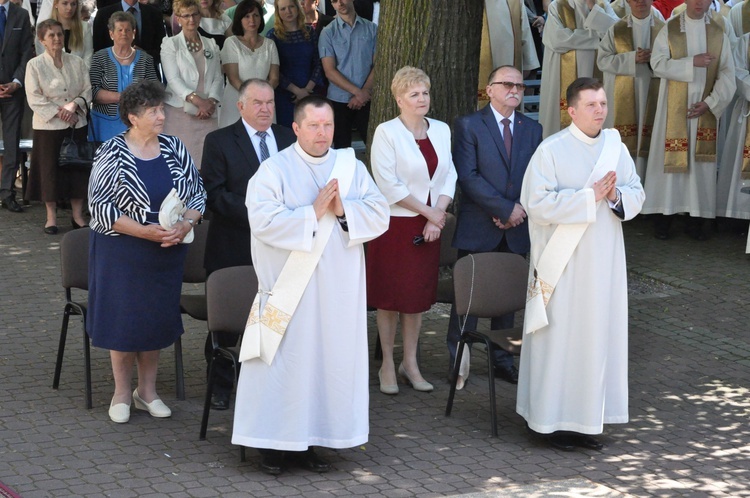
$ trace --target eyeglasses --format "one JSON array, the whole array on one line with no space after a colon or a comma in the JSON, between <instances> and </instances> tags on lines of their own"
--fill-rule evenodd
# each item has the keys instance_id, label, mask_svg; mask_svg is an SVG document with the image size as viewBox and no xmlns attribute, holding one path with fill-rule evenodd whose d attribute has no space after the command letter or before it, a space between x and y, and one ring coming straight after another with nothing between
<instances>
[{"instance_id":1,"label":"eyeglasses","mask_svg":"<svg viewBox=\"0 0 750 498\"><path fill-rule=\"evenodd\" d=\"M187 14L176 16L179 18L184 20L197 19L201 17L201 14L199 13L194 13L192 14Z\"/></svg>"},{"instance_id":2,"label":"eyeglasses","mask_svg":"<svg viewBox=\"0 0 750 498\"><path fill-rule=\"evenodd\" d=\"M490 86L500 84L501 86L502 84L505 89L510 90L514 88L515 87L520 91L524 91L526 87L527 86L523 83L516 83L504 81L499 81L501 82L493 82L489 84Z\"/></svg>"}]
</instances>

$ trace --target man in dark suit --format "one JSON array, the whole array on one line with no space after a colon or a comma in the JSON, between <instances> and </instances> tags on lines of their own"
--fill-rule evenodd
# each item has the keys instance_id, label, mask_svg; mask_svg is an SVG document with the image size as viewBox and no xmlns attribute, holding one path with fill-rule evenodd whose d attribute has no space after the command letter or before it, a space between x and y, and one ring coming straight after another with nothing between
<instances>
[{"instance_id":1,"label":"man in dark suit","mask_svg":"<svg viewBox=\"0 0 750 498\"><path fill-rule=\"evenodd\" d=\"M126 11L134 15L137 23L135 45L148 53L153 58L158 70L162 38L167 34L161 11L150 4L139 3L138 0L118 0L116 3L99 8L95 16L92 35L94 51L113 46L113 42L109 34L108 24L110 16L117 11Z\"/></svg>"},{"instance_id":2,"label":"man in dark suit","mask_svg":"<svg viewBox=\"0 0 750 498\"><path fill-rule=\"evenodd\" d=\"M210 133L205 138L203 154L202 174L208 197L207 206L211 213L211 219L208 231L204 266L208 274L222 268L252 264L250 241L250 229L245 201L248 182L255 173L263 160L294 143L297 138L291 129L272 123L274 114L274 88L264 80L250 79L240 87L238 106L241 117L236 123ZM218 380L213 392L212 407L216 409L227 409L233 384L233 374L231 361L215 364ZM210 357L212 346L208 340L206 345L207 361ZM226 340L222 345L232 346Z\"/></svg>"},{"instance_id":3,"label":"man in dark suit","mask_svg":"<svg viewBox=\"0 0 750 498\"><path fill-rule=\"evenodd\" d=\"M2 123L4 146L2 173L0 177L0 199L2 206L12 212L24 212L15 199L14 185L17 170L21 122L24 110L24 92L22 88L24 80L27 62L33 57L33 39L28 11L7 0L0 0L0 119Z\"/></svg>"},{"instance_id":4,"label":"man in dark suit","mask_svg":"<svg viewBox=\"0 0 750 498\"><path fill-rule=\"evenodd\" d=\"M524 222L526 214L519 201L524 174L531 157L542 140L542 126L514 109L520 104L524 89L522 74L512 66L502 66L491 72L486 90L491 103L479 111L456 119L454 129L453 159L457 169L461 195L453 246L457 248L459 257L482 252L509 252L524 255L530 250L528 228ZM515 384L518 378L518 371L514 364L512 355L504 351L496 351L494 360L496 376ZM447 341L453 366L460 335L460 327L456 311L452 308ZM513 327L513 314L493 320L492 328ZM467 330L476 328L476 317L469 317L465 326Z\"/></svg>"}]
</instances>

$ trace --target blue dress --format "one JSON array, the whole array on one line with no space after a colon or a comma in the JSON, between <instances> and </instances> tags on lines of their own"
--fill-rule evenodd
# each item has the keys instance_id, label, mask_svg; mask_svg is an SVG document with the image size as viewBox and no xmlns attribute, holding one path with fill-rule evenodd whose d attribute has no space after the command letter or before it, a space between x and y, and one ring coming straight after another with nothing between
<instances>
[{"instance_id":1,"label":"blue dress","mask_svg":"<svg viewBox=\"0 0 750 498\"><path fill-rule=\"evenodd\" d=\"M89 254L89 306L86 324L88 333L95 347L124 352L152 351L167 348L184 332L179 304L182 282L184 260L189 246L182 244L163 249L158 243L126 235L112 236L91 231ZM150 212L147 217L149 223L158 223L158 212L162 202L174 185L166 159L160 155L147 161L135 158L138 176L146 187L150 201Z\"/></svg>"},{"instance_id":2,"label":"blue dress","mask_svg":"<svg viewBox=\"0 0 750 498\"><path fill-rule=\"evenodd\" d=\"M309 26L305 26L305 30L300 30L286 33L286 40L279 39L272 28L266 36L274 41L279 55L279 64L280 80L275 92L276 117L278 124L291 128L293 120L294 102L295 95L286 89L291 83L302 89L312 80L318 87L324 84L323 72L318 52L318 37L315 31ZM309 35L305 39L305 31Z\"/></svg>"}]
</instances>

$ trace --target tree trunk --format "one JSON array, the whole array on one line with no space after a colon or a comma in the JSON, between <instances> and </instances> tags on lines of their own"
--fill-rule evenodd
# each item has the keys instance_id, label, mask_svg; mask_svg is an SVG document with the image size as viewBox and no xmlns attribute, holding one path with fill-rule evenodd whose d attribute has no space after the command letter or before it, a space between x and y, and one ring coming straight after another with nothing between
<instances>
[{"instance_id":1,"label":"tree trunk","mask_svg":"<svg viewBox=\"0 0 750 498\"><path fill-rule=\"evenodd\" d=\"M391 83L394 73L403 66L410 65L424 70L431 79L431 108L430 117L452 124L455 118L476 110L479 57L484 2L479 0L381 0L373 91L367 144L371 142L376 127L381 123L394 118L399 112L390 90Z\"/></svg>"}]
</instances>

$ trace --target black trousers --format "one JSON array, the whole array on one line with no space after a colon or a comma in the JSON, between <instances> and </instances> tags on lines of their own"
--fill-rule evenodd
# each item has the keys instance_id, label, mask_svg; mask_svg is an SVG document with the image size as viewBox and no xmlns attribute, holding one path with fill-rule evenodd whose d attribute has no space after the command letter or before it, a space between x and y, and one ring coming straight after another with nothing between
<instances>
[{"instance_id":1,"label":"black trousers","mask_svg":"<svg viewBox=\"0 0 750 498\"><path fill-rule=\"evenodd\" d=\"M333 148L337 149L351 147L352 141L352 129L355 128L361 136L363 140L366 144L370 111L370 102L357 111L349 108L347 103L332 102L334 113L334 127Z\"/></svg>"},{"instance_id":2,"label":"black trousers","mask_svg":"<svg viewBox=\"0 0 750 498\"><path fill-rule=\"evenodd\" d=\"M24 90L20 87L11 97L0 99L0 118L2 125L4 149L2 173L0 177L0 200L4 200L15 195L14 190L14 184L18 166L19 145L21 126L24 110Z\"/></svg>"}]
</instances>

